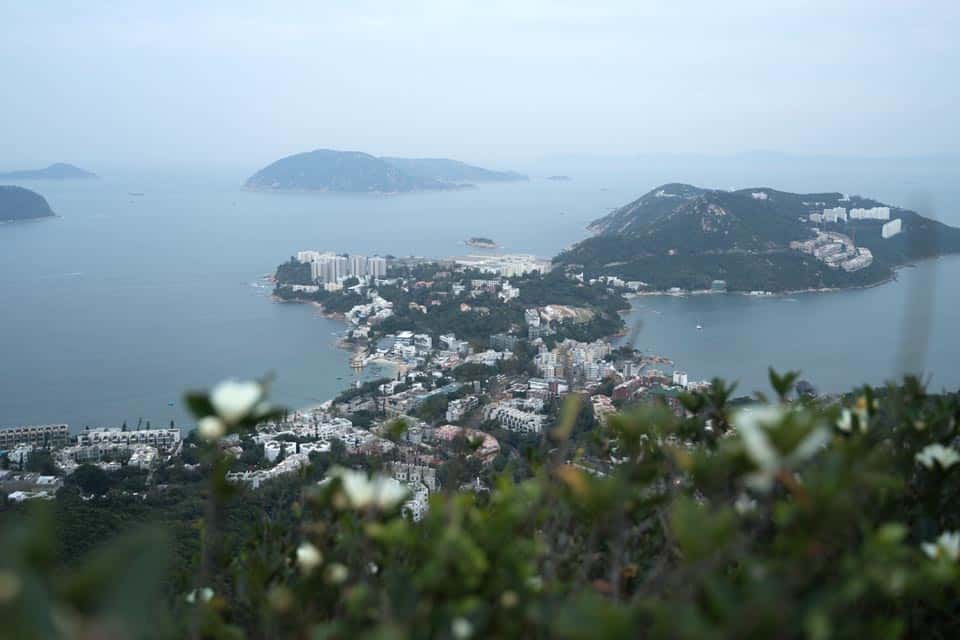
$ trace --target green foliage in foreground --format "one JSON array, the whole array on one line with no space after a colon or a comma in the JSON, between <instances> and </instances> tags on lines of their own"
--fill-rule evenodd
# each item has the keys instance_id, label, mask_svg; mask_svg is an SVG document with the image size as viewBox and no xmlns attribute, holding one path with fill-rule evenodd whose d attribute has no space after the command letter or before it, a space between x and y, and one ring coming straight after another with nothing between
<instances>
[{"instance_id":1,"label":"green foliage in foreground","mask_svg":"<svg viewBox=\"0 0 960 640\"><path fill-rule=\"evenodd\" d=\"M654 406L611 418L590 447L614 463L591 473L574 438L579 408L571 399L559 424L531 456L534 476L517 482L503 475L492 492L435 494L426 517L419 524L403 517L397 496L361 472L306 486L283 523L265 521L229 555L203 553L206 561L189 592L161 598L162 544L150 538L128 538L64 573L50 562L44 524L15 526L6 533L0 564L0 607L5 631L24 637L385 638L539 638L951 638L960 635L960 535L960 454L954 450L960 404L956 396L929 396L914 378L876 393L867 387L850 397L846 408L784 402L795 376L770 376L779 400L733 415L727 405L732 389L717 382L710 393L683 398L692 417L681 420ZM213 505L202 528L206 548L217 517L216 503L234 492L222 486L216 444L208 451Z\"/></svg>"}]
</instances>

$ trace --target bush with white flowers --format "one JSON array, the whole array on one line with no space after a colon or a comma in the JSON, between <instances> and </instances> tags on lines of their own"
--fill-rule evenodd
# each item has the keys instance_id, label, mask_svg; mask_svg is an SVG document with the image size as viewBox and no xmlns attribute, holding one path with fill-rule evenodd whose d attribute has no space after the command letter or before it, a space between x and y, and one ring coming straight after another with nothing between
<instances>
[{"instance_id":1,"label":"bush with white flowers","mask_svg":"<svg viewBox=\"0 0 960 640\"><path fill-rule=\"evenodd\" d=\"M680 398L687 413L680 418L662 405L630 405L585 435L566 428L577 416L576 399L570 401L559 428L546 430L538 444L509 453L481 470L490 492L466 491L456 482L431 495L429 511L417 523L402 513L407 489L381 471L388 460L332 453L316 458L313 474L272 484L281 508L252 517L242 535L217 535L230 508L254 495L222 481L231 461L220 451L222 437L248 431L269 412L265 385L232 381L190 398L205 459L204 511L191 511L204 544L186 588L170 591L169 602L137 596L117 599L127 607L146 601L165 614L166 626L99 605L98 594L113 594L104 564L84 575L55 573L36 547L37 534L2 539L0 595L5 631L24 638L37 628L65 638L109 633L122 637L273 638L592 638L716 639L960 638L960 483L957 423L960 401L956 394L930 394L914 377L884 389L861 388L837 401L793 400L794 374L770 374L775 396L747 403L733 398L733 387L716 380L710 389ZM114 573L154 558L156 543L126 548L121 560L107 560Z\"/></svg>"}]
</instances>

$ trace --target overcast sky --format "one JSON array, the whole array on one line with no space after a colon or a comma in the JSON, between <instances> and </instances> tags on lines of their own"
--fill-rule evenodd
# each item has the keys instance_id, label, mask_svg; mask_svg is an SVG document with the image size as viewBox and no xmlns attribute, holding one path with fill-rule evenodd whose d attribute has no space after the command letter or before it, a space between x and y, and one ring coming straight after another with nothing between
<instances>
[{"instance_id":1,"label":"overcast sky","mask_svg":"<svg viewBox=\"0 0 960 640\"><path fill-rule=\"evenodd\" d=\"M727 153L763 149L805 154L910 155L960 151L960 3L955 0L796 1L752 0L587 2L414 0L327 2L81 2L6 0L0 6L0 167L9 168L62 160L93 168L122 165L257 166L289 153L323 147L412 156L444 156L504 166L555 153L629 154L659 152Z\"/></svg>"}]
</instances>

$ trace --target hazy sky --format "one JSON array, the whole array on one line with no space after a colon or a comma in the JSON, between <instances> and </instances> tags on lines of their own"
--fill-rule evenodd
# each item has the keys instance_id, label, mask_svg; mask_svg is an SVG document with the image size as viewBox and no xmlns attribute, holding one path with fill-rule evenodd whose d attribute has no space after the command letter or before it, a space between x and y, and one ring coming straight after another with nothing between
<instances>
[{"instance_id":1,"label":"hazy sky","mask_svg":"<svg viewBox=\"0 0 960 640\"><path fill-rule=\"evenodd\" d=\"M61 0L0 0L0 168L64 160L92 168L120 165L257 166L289 153L323 147L415 156L446 156L501 165L517 164L550 153L632 154L664 151L714 153L767 149L796 153L891 155L960 152L960 3L955 0L781 1L769 0L582 2L509 1L285 2L65 2Z\"/></svg>"}]
</instances>

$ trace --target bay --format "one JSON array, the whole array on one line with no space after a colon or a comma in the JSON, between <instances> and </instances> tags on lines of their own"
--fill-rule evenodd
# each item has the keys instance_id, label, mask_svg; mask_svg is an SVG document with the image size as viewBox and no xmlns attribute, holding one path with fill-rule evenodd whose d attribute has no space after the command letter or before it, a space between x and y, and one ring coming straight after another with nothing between
<instances>
[{"instance_id":1,"label":"bay","mask_svg":"<svg viewBox=\"0 0 960 640\"><path fill-rule=\"evenodd\" d=\"M462 191L385 196L259 193L242 190L243 171L102 171L104 179L84 182L20 182L46 196L58 218L0 225L0 426L65 421L75 428L150 420L153 425L190 422L179 401L184 389L208 386L225 377L275 374L274 395L277 401L293 408L327 400L352 381L348 354L335 346L343 323L324 318L311 306L273 303L261 279L297 249L442 257L469 253L462 240L475 234L495 238L506 250L548 257L585 236L585 224L663 182L682 180L709 186L769 185L786 190L836 190L865 193L900 205L921 193L944 221L958 224L960 216L946 207L960 196L950 175L923 167L913 172L817 171L789 172L757 164L751 168L650 166L628 170L587 172L567 183L536 179L528 183L493 184ZM960 314L956 293L960 261L949 257L902 271L898 281L871 289L760 300L734 296L638 298L627 322L643 321L636 344L672 358L695 379L718 375L741 380L743 391L764 386L766 364L800 369L820 388L838 390L863 381L880 381L897 372L906 310L928 308L929 335L914 330L927 324L908 321L913 341L908 360L932 371L935 385L960 385L956 331Z\"/></svg>"}]
</instances>

